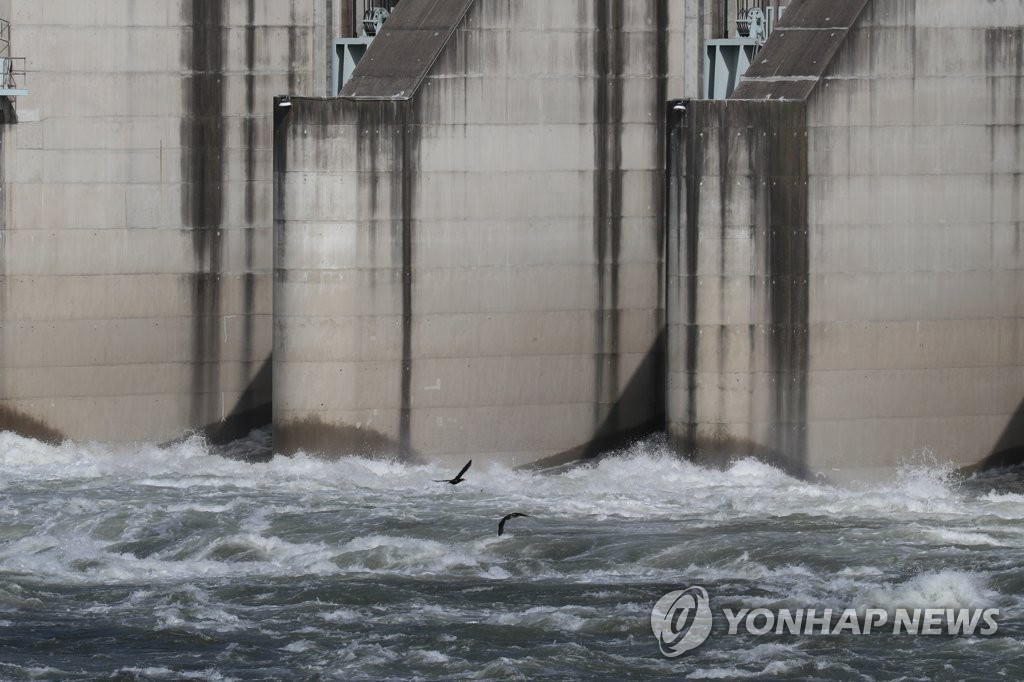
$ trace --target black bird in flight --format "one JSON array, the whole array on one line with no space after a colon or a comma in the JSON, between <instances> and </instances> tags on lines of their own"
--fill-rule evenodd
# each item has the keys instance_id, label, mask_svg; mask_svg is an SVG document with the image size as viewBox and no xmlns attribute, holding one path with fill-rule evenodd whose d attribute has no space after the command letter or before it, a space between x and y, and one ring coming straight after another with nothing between
<instances>
[{"instance_id":1,"label":"black bird in flight","mask_svg":"<svg viewBox=\"0 0 1024 682\"><path fill-rule=\"evenodd\" d=\"M454 478L446 480L435 480L435 482L443 482L455 485L465 480L463 476L470 467L472 463L471 459L458 473Z\"/></svg>"},{"instance_id":2,"label":"black bird in flight","mask_svg":"<svg viewBox=\"0 0 1024 682\"><path fill-rule=\"evenodd\" d=\"M499 523L498 528L498 536L501 536L503 534L505 523L509 520L513 518L520 517L528 517L529 515L523 513L515 512L507 515L502 518Z\"/></svg>"}]
</instances>

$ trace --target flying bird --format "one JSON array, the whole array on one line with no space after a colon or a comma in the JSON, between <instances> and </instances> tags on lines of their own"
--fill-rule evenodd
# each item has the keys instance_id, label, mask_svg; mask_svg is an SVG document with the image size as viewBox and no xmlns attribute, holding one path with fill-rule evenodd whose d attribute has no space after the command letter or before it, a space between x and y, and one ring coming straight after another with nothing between
<instances>
[{"instance_id":1,"label":"flying bird","mask_svg":"<svg viewBox=\"0 0 1024 682\"><path fill-rule=\"evenodd\" d=\"M515 512L507 515L502 518L499 523L498 528L498 536L503 535L505 523L509 520L513 518L520 517L528 517L529 515L523 513Z\"/></svg>"},{"instance_id":2,"label":"flying bird","mask_svg":"<svg viewBox=\"0 0 1024 682\"><path fill-rule=\"evenodd\" d=\"M450 479L439 480L435 480L435 482L443 482L455 485L465 480L463 476L470 467L472 463L471 459L458 473L454 478Z\"/></svg>"}]
</instances>

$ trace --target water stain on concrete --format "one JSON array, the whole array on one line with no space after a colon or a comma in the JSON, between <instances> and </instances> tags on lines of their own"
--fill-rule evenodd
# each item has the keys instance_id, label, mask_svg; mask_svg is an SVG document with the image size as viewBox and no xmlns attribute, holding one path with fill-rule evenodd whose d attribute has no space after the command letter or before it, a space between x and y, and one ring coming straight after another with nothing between
<instances>
[{"instance_id":1,"label":"water stain on concrete","mask_svg":"<svg viewBox=\"0 0 1024 682\"><path fill-rule=\"evenodd\" d=\"M191 231L195 270L190 277L192 312L192 359L190 423L197 425L210 421L218 411L219 371L221 348L220 320L223 248L223 197L225 138L224 103L224 64L227 34L224 28L225 8L223 0L191 0L182 6L185 13L185 60L187 72L184 81L184 113L181 121L183 194L183 221Z\"/></svg>"},{"instance_id":2,"label":"water stain on concrete","mask_svg":"<svg viewBox=\"0 0 1024 682\"><path fill-rule=\"evenodd\" d=\"M26 438L32 438L50 444L59 444L66 438L59 430L42 420L25 414L13 408L0 405L0 432L7 431L15 433Z\"/></svg>"}]
</instances>

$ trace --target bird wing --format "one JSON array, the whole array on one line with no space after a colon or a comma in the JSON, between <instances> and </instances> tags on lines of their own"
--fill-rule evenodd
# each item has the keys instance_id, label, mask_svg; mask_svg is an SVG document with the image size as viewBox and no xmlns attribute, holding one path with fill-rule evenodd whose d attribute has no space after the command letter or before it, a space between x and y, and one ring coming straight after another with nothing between
<instances>
[{"instance_id":1,"label":"bird wing","mask_svg":"<svg viewBox=\"0 0 1024 682\"><path fill-rule=\"evenodd\" d=\"M498 528L498 536L501 536L503 534L504 526L509 517L507 516L500 520Z\"/></svg>"},{"instance_id":2,"label":"bird wing","mask_svg":"<svg viewBox=\"0 0 1024 682\"><path fill-rule=\"evenodd\" d=\"M462 477L470 467L472 463L472 460L469 460L467 463L459 472L455 477L455 479L458 479Z\"/></svg>"}]
</instances>

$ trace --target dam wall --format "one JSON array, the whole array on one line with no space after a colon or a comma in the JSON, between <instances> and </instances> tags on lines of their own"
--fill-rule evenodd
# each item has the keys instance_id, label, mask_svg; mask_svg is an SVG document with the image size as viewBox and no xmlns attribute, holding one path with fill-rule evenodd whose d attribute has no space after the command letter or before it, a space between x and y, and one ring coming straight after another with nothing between
<instances>
[{"instance_id":1,"label":"dam wall","mask_svg":"<svg viewBox=\"0 0 1024 682\"><path fill-rule=\"evenodd\" d=\"M670 119L669 298L668 432L681 449L712 460L755 451L797 472L840 480L889 474L904 460L925 452L963 465L1017 461L1024 441L1024 317L1021 89L1024 70L1021 0L963 4L931 0L875 0L846 3L840 12L831 2L795 1L729 101L687 103L687 112Z\"/></svg>"},{"instance_id":2,"label":"dam wall","mask_svg":"<svg viewBox=\"0 0 1024 682\"><path fill-rule=\"evenodd\" d=\"M558 2L467 0L445 3L401 2L337 99L292 98L278 112L275 184L274 381L275 448L280 451L387 452L456 460L496 457L516 465L592 454L626 437L664 427L664 101L683 94L684 14L694 3L567 0Z\"/></svg>"},{"instance_id":3,"label":"dam wall","mask_svg":"<svg viewBox=\"0 0 1024 682\"><path fill-rule=\"evenodd\" d=\"M330 22L342 14L334 0L120 0L70 1L4 0L0 14L12 23L12 53L27 58L29 95L17 99L17 123L10 117L2 127L2 223L0 227L0 429L51 440L164 441L200 428L213 437L228 437L270 420L272 133L271 97L286 92L317 94L326 91L329 65L323 45L337 30Z\"/></svg>"},{"instance_id":4,"label":"dam wall","mask_svg":"<svg viewBox=\"0 0 1024 682\"><path fill-rule=\"evenodd\" d=\"M224 440L273 419L276 451L379 454L451 460L498 458L512 465L552 463L595 454L663 428L679 452L712 461L757 454L797 474L840 480L889 474L903 460L926 453L967 466L1024 460L1024 285L1021 105L1024 69L1024 0L793 0L729 100L701 101L706 41L732 29L737 2L694 0L401 0L338 98L330 98L333 39L358 32L361 4L352 0L0 0L0 17L12 21L12 55L27 57L29 95L0 103L0 428L47 440L168 441L195 431Z\"/></svg>"}]
</instances>

